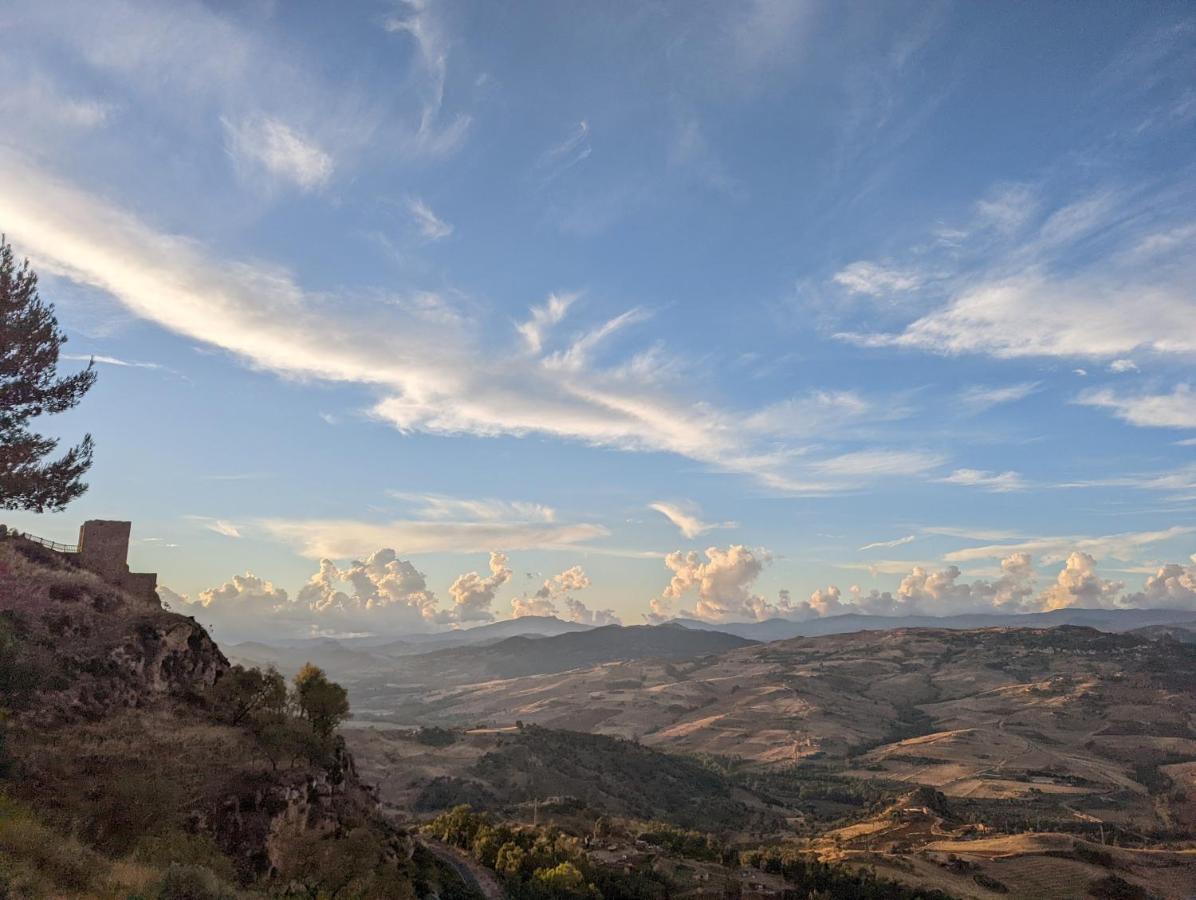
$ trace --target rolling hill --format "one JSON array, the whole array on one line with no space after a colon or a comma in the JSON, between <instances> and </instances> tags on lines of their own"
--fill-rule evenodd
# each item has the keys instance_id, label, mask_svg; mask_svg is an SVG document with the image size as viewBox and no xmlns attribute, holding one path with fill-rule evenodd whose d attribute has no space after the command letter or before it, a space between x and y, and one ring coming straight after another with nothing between
<instances>
[{"instance_id":1,"label":"rolling hill","mask_svg":"<svg viewBox=\"0 0 1196 900\"><path fill-rule=\"evenodd\" d=\"M719 632L696 631L677 626L622 626L612 625L547 637L514 636L491 644L456 647L397 658L380 677L388 684L412 684L437 688L452 684L468 684L533 675L545 675L614 662L647 659L686 659L750 646L753 641ZM372 681L365 681L356 687L358 696L364 696ZM367 705L377 706L372 698Z\"/></svg>"},{"instance_id":2,"label":"rolling hill","mask_svg":"<svg viewBox=\"0 0 1196 900\"><path fill-rule=\"evenodd\" d=\"M1001 815L1093 821L1140 832L1196 825L1186 804L1160 809L1164 785L1196 776L1196 765L1173 778L1160 768L1196 762L1196 647L1063 625L1056 629L914 630L858 633L753 645L690 661L628 660L546 675L533 675L396 695L392 721L419 724L529 723L636 739L660 750L732 758L764 770L782 771L821 760L851 777L892 779L933 787L950 797L1009 806ZM387 706L387 698L378 692L365 703L376 713Z\"/></svg>"}]
</instances>

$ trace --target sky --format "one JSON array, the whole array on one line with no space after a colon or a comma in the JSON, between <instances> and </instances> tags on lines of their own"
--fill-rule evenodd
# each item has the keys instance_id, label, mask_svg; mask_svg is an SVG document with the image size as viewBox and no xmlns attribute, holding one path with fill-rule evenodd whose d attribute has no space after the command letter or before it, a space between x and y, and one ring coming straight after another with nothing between
<instances>
[{"instance_id":1,"label":"sky","mask_svg":"<svg viewBox=\"0 0 1196 900\"><path fill-rule=\"evenodd\" d=\"M62 371L95 362L101 377L79 408L39 424L65 444L90 431L97 445L88 494L60 514L4 513L9 526L69 542L87 517L133 520L132 567L158 573L164 599L227 637L375 634L462 627L523 613L632 624L689 614L716 621L866 612L938 614L1102 606L1196 607L1196 17L1189 3L1065 4L726 2L177 2L0 0L0 229L37 270L67 336Z\"/></svg>"}]
</instances>

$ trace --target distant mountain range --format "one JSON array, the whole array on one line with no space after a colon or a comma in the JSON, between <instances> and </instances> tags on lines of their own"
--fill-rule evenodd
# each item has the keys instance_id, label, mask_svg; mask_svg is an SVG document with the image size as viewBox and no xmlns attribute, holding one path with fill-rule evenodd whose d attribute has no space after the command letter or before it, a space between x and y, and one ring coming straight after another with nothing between
<instances>
[{"instance_id":1,"label":"distant mountain range","mask_svg":"<svg viewBox=\"0 0 1196 900\"><path fill-rule=\"evenodd\" d=\"M532 624L520 619L453 633L463 637L454 646L438 647L432 642L416 647L401 641L370 647L348 647L328 638L287 647L275 647L257 642L239 644L230 648L230 658L247 665L273 665L284 671L296 670L307 661L325 668L332 676L352 680L378 675L393 683L433 685L470 683L537 674L547 674L611 662L654 658L669 659L692 658L752 645L756 641L719 631L687 628L680 625L585 627L537 616ZM502 632L520 623L544 630L569 629L555 635L531 632L502 637Z\"/></svg>"},{"instance_id":2,"label":"distant mountain range","mask_svg":"<svg viewBox=\"0 0 1196 900\"><path fill-rule=\"evenodd\" d=\"M494 678L558 671L621 659L676 658L726 650L742 644L723 644L683 638L684 633L719 634L754 643L857 632L913 628L964 630L991 627L1019 627L1036 628L1075 625L1116 633L1196 624L1196 611L1157 609L1103 609L1071 608L1040 613L1018 614L971 614L942 617L924 616L876 616L853 613L798 622L779 618L755 622L712 623L686 618L671 620L672 631L659 632L659 626L606 626L597 628L548 616L529 616L445 632L388 636L291 640L274 643L246 642L228 647L229 658L247 665L273 665L286 672L295 671L305 662L312 662L340 678L351 680L388 671L397 674L417 673L420 680L430 679L432 672L469 674Z\"/></svg>"},{"instance_id":3,"label":"distant mountain range","mask_svg":"<svg viewBox=\"0 0 1196 900\"><path fill-rule=\"evenodd\" d=\"M932 628L962 630L992 627L1044 628L1065 625L1084 626L1115 633L1130 631L1148 626L1196 623L1196 611L1161 609L1113 609L1068 608L1048 612L1017 614L969 614L940 617L928 616L878 616L852 613L798 622L779 618L743 623L712 623L684 618L671 620L676 624L696 630L714 630L763 642L794 638L902 628Z\"/></svg>"}]
</instances>

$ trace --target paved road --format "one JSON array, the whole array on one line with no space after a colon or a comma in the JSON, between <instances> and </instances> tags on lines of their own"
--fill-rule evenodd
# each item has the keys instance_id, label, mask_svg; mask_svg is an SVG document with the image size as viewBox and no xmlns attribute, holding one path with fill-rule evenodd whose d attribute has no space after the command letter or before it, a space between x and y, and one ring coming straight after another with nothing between
<instances>
[{"instance_id":1,"label":"paved road","mask_svg":"<svg viewBox=\"0 0 1196 900\"><path fill-rule=\"evenodd\" d=\"M465 883L475 888L488 900L506 900L506 895L493 873L456 848L430 838L418 837L419 842L439 859L453 868Z\"/></svg>"}]
</instances>

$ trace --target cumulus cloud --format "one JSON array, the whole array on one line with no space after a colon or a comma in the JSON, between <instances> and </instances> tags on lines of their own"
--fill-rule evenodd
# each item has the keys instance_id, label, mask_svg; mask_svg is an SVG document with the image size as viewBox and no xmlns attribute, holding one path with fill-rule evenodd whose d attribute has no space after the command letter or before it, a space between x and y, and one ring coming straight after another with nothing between
<instances>
[{"instance_id":1,"label":"cumulus cloud","mask_svg":"<svg viewBox=\"0 0 1196 900\"><path fill-rule=\"evenodd\" d=\"M410 562L399 558L393 549L383 548L342 568L329 559L320 559L319 568L297 594L298 603L310 613L313 626L324 632L378 632L420 629L450 621L450 615L437 609L437 598L428 587L426 577Z\"/></svg>"},{"instance_id":2,"label":"cumulus cloud","mask_svg":"<svg viewBox=\"0 0 1196 900\"><path fill-rule=\"evenodd\" d=\"M533 594L514 598L511 602L513 616L517 618L530 615L543 616L560 616L570 621L593 625L621 624L619 617L610 609L593 610L572 595L589 588L593 583L580 565L576 565L545 580L539 589ZM565 609L562 615L561 606Z\"/></svg>"},{"instance_id":3,"label":"cumulus cloud","mask_svg":"<svg viewBox=\"0 0 1196 900\"><path fill-rule=\"evenodd\" d=\"M491 608L497 590L511 578L512 572L508 564L508 557L500 552L491 552L489 560L490 576L483 577L475 571L460 575L449 588L449 592L454 602L452 613L453 620L459 622L491 621L494 617Z\"/></svg>"},{"instance_id":4,"label":"cumulus cloud","mask_svg":"<svg viewBox=\"0 0 1196 900\"><path fill-rule=\"evenodd\" d=\"M1139 367L1132 359L1114 359L1110 364L1108 368L1111 373L1120 374L1139 372Z\"/></svg>"},{"instance_id":5,"label":"cumulus cloud","mask_svg":"<svg viewBox=\"0 0 1196 900\"><path fill-rule=\"evenodd\" d=\"M1102 608L1114 606L1123 584L1101 579L1096 572L1096 559L1090 554L1076 551L1069 554L1064 567L1058 575L1056 581L1039 598L1039 606L1046 611L1074 607L1089 607Z\"/></svg>"},{"instance_id":6,"label":"cumulus cloud","mask_svg":"<svg viewBox=\"0 0 1196 900\"><path fill-rule=\"evenodd\" d=\"M652 618L659 620L668 617L674 603L681 601L692 592L697 596L692 615L702 620L718 622L741 618L764 619L776 613L777 607L752 591L752 587L766 564L772 560L768 551L754 551L742 545L731 545L725 549L710 547L705 552L705 559L696 551L674 551L665 557L665 566L673 572L670 583L652 605Z\"/></svg>"},{"instance_id":7,"label":"cumulus cloud","mask_svg":"<svg viewBox=\"0 0 1196 900\"><path fill-rule=\"evenodd\" d=\"M290 182L302 190L309 191L323 186L330 180L333 170L333 159L313 142L279 119L268 117L253 117L238 121L222 120L226 135L228 151L242 170L262 170L272 177Z\"/></svg>"},{"instance_id":8,"label":"cumulus cloud","mask_svg":"<svg viewBox=\"0 0 1196 900\"><path fill-rule=\"evenodd\" d=\"M1139 427L1187 429L1196 428L1196 393L1188 383L1180 383L1169 393L1146 393L1126 394L1110 389L1097 389L1084 392L1075 401L1082 405L1111 410L1117 418Z\"/></svg>"},{"instance_id":9,"label":"cumulus cloud","mask_svg":"<svg viewBox=\"0 0 1196 900\"><path fill-rule=\"evenodd\" d=\"M563 602L566 610L566 618L571 621L597 626L616 625L622 625L622 620L610 609L590 609L583 602L571 597L566 597Z\"/></svg>"},{"instance_id":10,"label":"cumulus cloud","mask_svg":"<svg viewBox=\"0 0 1196 900\"><path fill-rule=\"evenodd\" d=\"M201 591L195 600L164 586L158 588L159 597L176 612L193 616L218 633L225 633L243 636L262 633L272 627L269 623L285 622L292 626L297 624L296 607L290 600L286 591L250 572L243 575L236 575L222 585Z\"/></svg>"},{"instance_id":11,"label":"cumulus cloud","mask_svg":"<svg viewBox=\"0 0 1196 900\"><path fill-rule=\"evenodd\" d=\"M1160 567L1155 574L1148 577L1142 590L1126 597L1124 601L1129 606L1150 608L1189 609L1196 608L1196 553L1190 557L1190 565L1168 564Z\"/></svg>"},{"instance_id":12,"label":"cumulus cloud","mask_svg":"<svg viewBox=\"0 0 1196 900\"><path fill-rule=\"evenodd\" d=\"M703 522L700 517L700 513L692 503L680 504L661 501L649 504L649 508L664 515L681 533L686 538L694 538L717 528L728 528L735 527L736 523L732 522L716 523Z\"/></svg>"},{"instance_id":13,"label":"cumulus cloud","mask_svg":"<svg viewBox=\"0 0 1196 900\"><path fill-rule=\"evenodd\" d=\"M1001 560L1001 576L993 580L978 579L970 582L962 580L962 572L957 566L950 566L937 571L917 564L904 576L895 592L872 589L866 592L853 584L846 600L839 587L833 585L813 591L808 602L794 605L789 613L791 618L825 617L852 612L888 616L921 615L937 616L979 612L1027 612L1038 608L1034 595L1035 572L1030 554L1017 552Z\"/></svg>"},{"instance_id":14,"label":"cumulus cloud","mask_svg":"<svg viewBox=\"0 0 1196 900\"><path fill-rule=\"evenodd\" d=\"M960 581L961 572L955 565L934 573L916 566L902 581L898 588L897 595L903 607L923 614L937 615L949 613L995 611L1008 612L1026 612L1033 592L1034 572L1031 557L1025 553L1015 553L1001 561L1002 576L994 581L977 580L970 583Z\"/></svg>"},{"instance_id":15,"label":"cumulus cloud","mask_svg":"<svg viewBox=\"0 0 1196 900\"><path fill-rule=\"evenodd\" d=\"M841 590L836 586L831 585L824 589L820 588L811 593L808 606L814 615L821 617L837 615L847 611L841 600Z\"/></svg>"}]
</instances>

